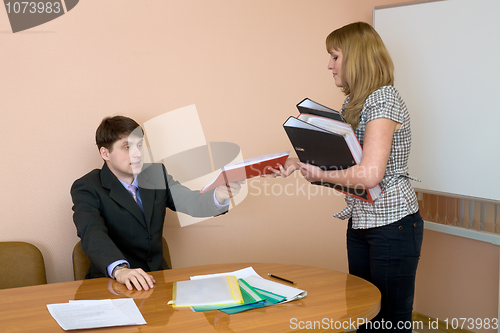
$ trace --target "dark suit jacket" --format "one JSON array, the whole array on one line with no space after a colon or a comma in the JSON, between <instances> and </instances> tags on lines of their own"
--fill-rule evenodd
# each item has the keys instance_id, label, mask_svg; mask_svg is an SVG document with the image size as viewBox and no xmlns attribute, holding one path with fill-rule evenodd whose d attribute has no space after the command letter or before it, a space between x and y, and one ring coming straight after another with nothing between
<instances>
[{"instance_id":1,"label":"dark suit jacket","mask_svg":"<svg viewBox=\"0 0 500 333\"><path fill-rule=\"evenodd\" d=\"M81 240L82 249L91 260L91 266L86 278L108 276L106 267L119 259L126 259L130 264L132 268L142 268L145 272L169 268L162 254L162 237L164 221L167 207L175 211L179 211L195 217L215 216L227 211L227 209L217 210L214 204L213 191L202 194L181 185L168 175L163 163L146 164L138 178L139 188L144 210L144 214L129 193L105 164L101 170L96 169L74 182L71 188L71 192L73 203L73 218L77 229L77 233Z\"/></svg>"}]
</instances>

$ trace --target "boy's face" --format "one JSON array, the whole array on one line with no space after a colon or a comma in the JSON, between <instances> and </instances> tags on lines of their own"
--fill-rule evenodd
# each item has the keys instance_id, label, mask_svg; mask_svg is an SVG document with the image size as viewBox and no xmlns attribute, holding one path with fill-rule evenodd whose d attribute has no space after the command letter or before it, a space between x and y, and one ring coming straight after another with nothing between
<instances>
[{"instance_id":1,"label":"boy's face","mask_svg":"<svg viewBox=\"0 0 500 333\"><path fill-rule=\"evenodd\" d=\"M111 151L101 146L101 156L106 162L109 168L117 178L129 184L133 182L134 176L141 172L143 164L143 137L136 136L132 134L132 135L124 137L114 143L112 147Z\"/></svg>"}]
</instances>

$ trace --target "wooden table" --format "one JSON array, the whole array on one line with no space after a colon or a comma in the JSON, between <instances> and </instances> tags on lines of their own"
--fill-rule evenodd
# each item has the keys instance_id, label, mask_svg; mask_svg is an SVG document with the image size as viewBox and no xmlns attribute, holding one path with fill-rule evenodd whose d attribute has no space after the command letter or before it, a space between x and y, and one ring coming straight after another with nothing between
<instances>
[{"instance_id":1,"label":"wooden table","mask_svg":"<svg viewBox=\"0 0 500 333\"><path fill-rule=\"evenodd\" d=\"M92 330L96 332L259 332L294 332L303 329L313 329L335 332L355 328L360 321L372 319L380 310L380 293L377 288L367 281L345 273L316 267L282 264L260 263L249 263L245 264L218 264L175 269L151 273L157 282L154 288L148 291L130 291L115 281L107 278L51 284L37 286L0 290L0 331L5 332L64 332L48 312L46 304L63 303L73 300L133 297L148 325L103 328ZM173 282L185 280L194 275L234 271L251 266L263 277L268 278L267 274L272 273L297 282L296 287L308 291L305 298L287 303L256 309L233 315L228 315L220 311L193 312L189 309L175 309L166 304L171 299ZM78 332L89 332L89 330L78 330Z\"/></svg>"}]
</instances>

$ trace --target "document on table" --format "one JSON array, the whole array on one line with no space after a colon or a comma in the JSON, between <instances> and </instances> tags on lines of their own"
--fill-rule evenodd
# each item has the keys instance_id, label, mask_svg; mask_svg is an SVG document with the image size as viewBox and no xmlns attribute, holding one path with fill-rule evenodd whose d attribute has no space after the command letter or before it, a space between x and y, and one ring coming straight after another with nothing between
<instances>
[{"instance_id":1,"label":"document on table","mask_svg":"<svg viewBox=\"0 0 500 333\"><path fill-rule=\"evenodd\" d=\"M246 278L247 283L253 287L256 288L265 290L275 294L281 295L286 297L286 300L280 303L287 302L302 298L306 296L307 292L298 288L293 287L285 285L284 284L265 279L257 275L258 276L250 276Z\"/></svg>"},{"instance_id":2,"label":"document on table","mask_svg":"<svg viewBox=\"0 0 500 333\"><path fill-rule=\"evenodd\" d=\"M174 282L173 289L172 301L167 303L175 307L211 306L226 305L241 305L244 301L238 282L235 276L217 276L204 279L198 279Z\"/></svg>"},{"instance_id":3,"label":"document on table","mask_svg":"<svg viewBox=\"0 0 500 333\"><path fill-rule=\"evenodd\" d=\"M51 315L64 330L98 328L115 326L138 325L144 325L146 322L143 317L133 299L129 298L121 298L123 299L91 300L71 301L68 303L52 304L48 304L47 307Z\"/></svg>"},{"instance_id":4,"label":"document on table","mask_svg":"<svg viewBox=\"0 0 500 333\"><path fill-rule=\"evenodd\" d=\"M233 275L234 276L238 279L243 278L241 279L245 279L248 277L253 275L258 276L258 273L252 268L254 267L248 267L246 268L231 272L217 273L214 274L200 275L190 277L191 280L193 280L212 277L221 276Z\"/></svg>"},{"instance_id":5,"label":"document on table","mask_svg":"<svg viewBox=\"0 0 500 333\"><path fill-rule=\"evenodd\" d=\"M282 302L287 302L305 297L307 294L307 292L298 288L293 287L289 286L263 278L251 267L248 267L243 269L231 272L225 273L220 273L204 275L195 276L191 277L191 280L217 276L233 275L237 278L241 278L245 280L250 286L268 291L278 295L281 295L287 298Z\"/></svg>"}]
</instances>

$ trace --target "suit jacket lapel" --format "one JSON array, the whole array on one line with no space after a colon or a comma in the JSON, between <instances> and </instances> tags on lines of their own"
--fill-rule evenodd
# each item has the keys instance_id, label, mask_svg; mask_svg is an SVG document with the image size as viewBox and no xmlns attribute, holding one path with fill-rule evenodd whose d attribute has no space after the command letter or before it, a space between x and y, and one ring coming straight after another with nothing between
<instances>
[{"instance_id":1,"label":"suit jacket lapel","mask_svg":"<svg viewBox=\"0 0 500 333\"><path fill-rule=\"evenodd\" d=\"M144 216L138 204L134 200L132 196L125 188L107 166L105 162L101 172L101 182L103 187L110 190L109 195L111 199L121 206L127 210L142 224L148 229L148 224L146 224ZM144 202L146 198L142 197ZM141 190L141 197L143 194Z\"/></svg>"}]
</instances>

